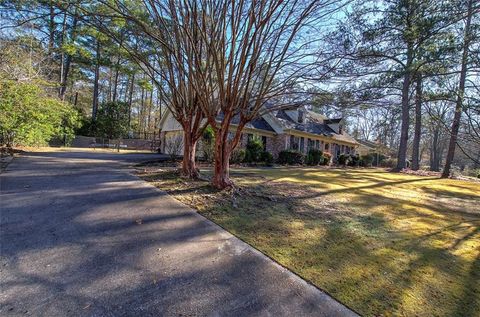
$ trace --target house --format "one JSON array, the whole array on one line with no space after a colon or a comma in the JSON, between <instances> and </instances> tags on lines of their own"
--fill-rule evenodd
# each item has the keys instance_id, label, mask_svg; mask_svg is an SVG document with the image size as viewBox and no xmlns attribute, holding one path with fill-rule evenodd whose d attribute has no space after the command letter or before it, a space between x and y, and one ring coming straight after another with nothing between
<instances>
[{"instance_id":1,"label":"house","mask_svg":"<svg viewBox=\"0 0 480 317\"><path fill-rule=\"evenodd\" d=\"M378 144L377 144L374 142L368 140L360 139L356 139L356 140L359 144L359 145L357 149L357 153L362 156L365 155L370 154L378 152L377 151Z\"/></svg>"},{"instance_id":2,"label":"house","mask_svg":"<svg viewBox=\"0 0 480 317\"><path fill-rule=\"evenodd\" d=\"M270 152L276 158L281 150L296 150L306 154L310 148L318 149L331 154L334 159L341 154L354 154L359 144L356 140L345 132L344 125L344 121L342 118L328 119L324 116L309 110L305 107L298 107L290 109L273 110L250 122L245 126L240 144L241 147L245 147L249 139L255 137L261 138L263 144L266 151ZM165 153L167 151L169 140L182 136L182 128L179 124L168 111L164 116L160 122L161 151ZM238 118L232 119L232 138L238 122ZM218 120L223 118L219 115Z\"/></svg>"},{"instance_id":3,"label":"house","mask_svg":"<svg viewBox=\"0 0 480 317\"><path fill-rule=\"evenodd\" d=\"M369 154L380 154L386 157L390 157L395 155L395 151L388 147L382 144L378 141L373 142L368 140L362 139L356 139L357 143L358 141L357 153L361 156Z\"/></svg>"}]
</instances>

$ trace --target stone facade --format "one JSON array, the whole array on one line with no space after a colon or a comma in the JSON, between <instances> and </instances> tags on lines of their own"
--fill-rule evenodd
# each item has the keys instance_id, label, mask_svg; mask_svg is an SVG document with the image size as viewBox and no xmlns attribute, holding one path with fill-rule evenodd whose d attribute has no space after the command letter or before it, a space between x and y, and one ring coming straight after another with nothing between
<instances>
[{"instance_id":1,"label":"stone facade","mask_svg":"<svg viewBox=\"0 0 480 317\"><path fill-rule=\"evenodd\" d=\"M278 157L279 152L286 149L288 136L285 134L279 134L272 138L268 138L267 141L267 151L268 151L273 154L274 159Z\"/></svg>"}]
</instances>

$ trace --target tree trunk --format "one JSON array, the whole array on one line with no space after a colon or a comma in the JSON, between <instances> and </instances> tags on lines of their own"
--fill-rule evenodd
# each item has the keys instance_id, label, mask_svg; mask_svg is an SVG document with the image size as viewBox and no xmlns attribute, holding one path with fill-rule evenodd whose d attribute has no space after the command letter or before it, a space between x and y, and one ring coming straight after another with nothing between
<instances>
[{"instance_id":1,"label":"tree trunk","mask_svg":"<svg viewBox=\"0 0 480 317\"><path fill-rule=\"evenodd\" d=\"M71 67L72 56L69 54L67 54L64 68L63 69L63 73L61 79L61 85L60 89L59 96L62 101L65 99L65 92L66 92L68 76L70 71ZM74 42L76 37L76 29L78 21L77 15L75 11L72 23L71 29L71 33L70 38L72 42Z\"/></svg>"},{"instance_id":2,"label":"tree trunk","mask_svg":"<svg viewBox=\"0 0 480 317\"><path fill-rule=\"evenodd\" d=\"M131 76L131 79L129 93L128 106L129 104L128 122L128 126L130 129L131 123L131 116L132 104L134 85L135 78L135 74L134 72Z\"/></svg>"},{"instance_id":3,"label":"tree trunk","mask_svg":"<svg viewBox=\"0 0 480 317\"><path fill-rule=\"evenodd\" d=\"M230 152L228 148L228 144L218 138L215 141L214 169L214 175L212 181L213 186L219 189L223 189L232 186L233 184L229 177L229 166Z\"/></svg>"},{"instance_id":4,"label":"tree trunk","mask_svg":"<svg viewBox=\"0 0 480 317\"><path fill-rule=\"evenodd\" d=\"M412 153L412 170L419 170L420 157L419 152L420 154L420 146L422 119L422 75L418 74L416 79L416 83L415 110L415 123L413 144Z\"/></svg>"},{"instance_id":5,"label":"tree trunk","mask_svg":"<svg viewBox=\"0 0 480 317\"><path fill-rule=\"evenodd\" d=\"M455 153L455 149L457 144L457 140L461 117L463 105L466 77L467 72L468 54L471 38L471 20L473 13L473 0L469 0L468 5L468 11L466 24L465 28L462 58L460 76L459 86L458 90L454 117L451 130L451 135L444 169L441 176L443 178L448 178L450 174L451 165L453 161Z\"/></svg>"},{"instance_id":6,"label":"tree trunk","mask_svg":"<svg viewBox=\"0 0 480 317\"><path fill-rule=\"evenodd\" d=\"M435 128L433 132L433 138L430 150L430 170L433 171L439 171L440 162L439 147L439 132L438 128Z\"/></svg>"},{"instance_id":7,"label":"tree trunk","mask_svg":"<svg viewBox=\"0 0 480 317\"><path fill-rule=\"evenodd\" d=\"M55 33L55 9L53 5L53 1L49 1L49 35L48 52L50 60L50 62L53 62L54 58L54 53Z\"/></svg>"},{"instance_id":8,"label":"tree trunk","mask_svg":"<svg viewBox=\"0 0 480 317\"><path fill-rule=\"evenodd\" d=\"M118 64L119 64L118 62L115 69L114 82L113 92L112 101L115 102L116 102L117 96L117 88L119 75Z\"/></svg>"},{"instance_id":9,"label":"tree trunk","mask_svg":"<svg viewBox=\"0 0 480 317\"><path fill-rule=\"evenodd\" d=\"M93 101L92 104L92 121L96 121L97 112L98 110L99 88L100 63L100 44L98 40L97 39L96 48L96 59L94 81Z\"/></svg>"},{"instance_id":10,"label":"tree trunk","mask_svg":"<svg viewBox=\"0 0 480 317\"><path fill-rule=\"evenodd\" d=\"M409 119L410 119L409 114L410 107L409 106L409 97L410 77L410 73L408 69L406 69L405 72L402 90L402 103L401 130L400 143L397 158L397 165L395 169L396 171L400 171L406 167L406 161L408 140L409 124L410 124Z\"/></svg>"},{"instance_id":11,"label":"tree trunk","mask_svg":"<svg viewBox=\"0 0 480 317\"><path fill-rule=\"evenodd\" d=\"M141 100L140 105L138 122L139 130L139 134L143 134L141 133L144 132L144 122L145 124L144 116L145 108L144 104L145 92L145 87L144 89L142 85L141 92ZM144 77L145 79L145 76Z\"/></svg>"},{"instance_id":12,"label":"tree trunk","mask_svg":"<svg viewBox=\"0 0 480 317\"><path fill-rule=\"evenodd\" d=\"M184 129L184 137L183 139L184 147L182 165L182 175L191 179L195 179L199 177L199 172L196 166L195 160L196 158L196 148L197 140L193 137L191 131L185 131L189 129Z\"/></svg>"},{"instance_id":13,"label":"tree trunk","mask_svg":"<svg viewBox=\"0 0 480 317\"><path fill-rule=\"evenodd\" d=\"M215 134L215 142L214 165L214 174L212 180L212 185L218 189L222 189L233 186L233 182L229 179L229 161L231 152L230 147L228 143L228 125L221 125ZM224 121L229 119L228 118L224 119Z\"/></svg>"}]
</instances>

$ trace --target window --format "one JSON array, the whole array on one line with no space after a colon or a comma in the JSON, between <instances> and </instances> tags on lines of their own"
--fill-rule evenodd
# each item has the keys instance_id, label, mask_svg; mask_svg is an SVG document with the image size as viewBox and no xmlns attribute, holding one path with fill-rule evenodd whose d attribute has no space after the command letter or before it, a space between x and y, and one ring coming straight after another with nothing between
<instances>
[{"instance_id":1,"label":"window","mask_svg":"<svg viewBox=\"0 0 480 317\"><path fill-rule=\"evenodd\" d=\"M298 137L296 137L292 135L290 137L290 149L293 150L298 150Z\"/></svg>"},{"instance_id":2,"label":"window","mask_svg":"<svg viewBox=\"0 0 480 317\"><path fill-rule=\"evenodd\" d=\"M248 142L252 141L254 136L253 135L253 134L248 133L247 136L247 142Z\"/></svg>"},{"instance_id":3,"label":"window","mask_svg":"<svg viewBox=\"0 0 480 317\"><path fill-rule=\"evenodd\" d=\"M320 142L321 141L317 140L315 142L315 147L316 149L320 149Z\"/></svg>"},{"instance_id":4,"label":"window","mask_svg":"<svg viewBox=\"0 0 480 317\"><path fill-rule=\"evenodd\" d=\"M301 137L303 138L300 138L300 152L304 152L305 150L305 138Z\"/></svg>"},{"instance_id":5,"label":"window","mask_svg":"<svg viewBox=\"0 0 480 317\"><path fill-rule=\"evenodd\" d=\"M329 149L329 143L325 143L325 151L327 151L328 153Z\"/></svg>"},{"instance_id":6,"label":"window","mask_svg":"<svg viewBox=\"0 0 480 317\"><path fill-rule=\"evenodd\" d=\"M310 151L308 150L314 149L315 145L315 141L314 140L308 139L307 144L307 151Z\"/></svg>"},{"instance_id":7,"label":"window","mask_svg":"<svg viewBox=\"0 0 480 317\"><path fill-rule=\"evenodd\" d=\"M263 150L266 151L267 149L267 138L266 136L262 136L261 139L263 146Z\"/></svg>"}]
</instances>

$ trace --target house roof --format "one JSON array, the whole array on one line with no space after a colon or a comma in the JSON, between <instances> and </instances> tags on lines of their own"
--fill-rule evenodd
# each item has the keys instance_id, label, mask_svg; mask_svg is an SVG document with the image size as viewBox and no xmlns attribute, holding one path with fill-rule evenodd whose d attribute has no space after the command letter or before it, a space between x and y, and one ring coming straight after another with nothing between
<instances>
[{"instance_id":1,"label":"house roof","mask_svg":"<svg viewBox=\"0 0 480 317\"><path fill-rule=\"evenodd\" d=\"M333 124L341 122L344 119L342 118L336 118L332 119L325 119L324 122L326 124Z\"/></svg>"},{"instance_id":2,"label":"house roof","mask_svg":"<svg viewBox=\"0 0 480 317\"><path fill-rule=\"evenodd\" d=\"M281 124L285 129L290 129L308 133L315 134L322 136L329 137L335 140L357 144L356 143L355 139L347 134L341 134L337 133L331 128L327 124L324 116L318 114L311 111L306 111L305 117L303 123L299 123L295 121L289 116L285 112L284 110L278 110L275 116L276 118ZM339 122L343 119L332 119L336 122Z\"/></svg>"},{"instance_id":3,"label":"house roof","mask_svg":"<svg viewBox=\"0 0 480 317\"><path fill-rule=\"evenodd\" d=\"M262 117L258 118L256 118L251 121L245 125L245 127L269 131L271 132L275 132L275 131L267 121ZM235 115L231 121L232 124L238 124L240 120L240 119L239 115ZM217 116L217 121L222 121L224 116L223 113L222 113Z\"/></svg>"},{"instance_id":4,"label":"house roof","mask_svg":"<svg viewBox=\"0 0 480 317\"><path fill-rule=\"evenodd\" d=\"M283 110L275 110L268 113L247 123L244 127L248 128L262 130L275 133L283 133L284 130L289 130L307 133L320 136L327 137L340 142L345 142L353 144L359 144L359 142L349 135L345 133L340 134L335 132L328 124L340 122L343 118L329 119L322 115L308 110L304 110L304 119L302 123L297 122L285 112L289 110L281 109ZM238 124L240 120L239 115L235 115L231 122L233 124ZM222 121L224 116L222 112L215 118L219 121ZM161 121L160 125L165 124L166 117L165 114Z\"/></svg>"},{"instance_id":5,"label":"house roof","mask_svg":"<svg viewBox=\"0 0 480 317\"><path fill-rule=\"evenodd\" d=\"M370 148L374 149L378 147L379 146L375 143L371 141L360 139L356 139L356 140L360 145Z\"/></svg>"}]
</instances>

